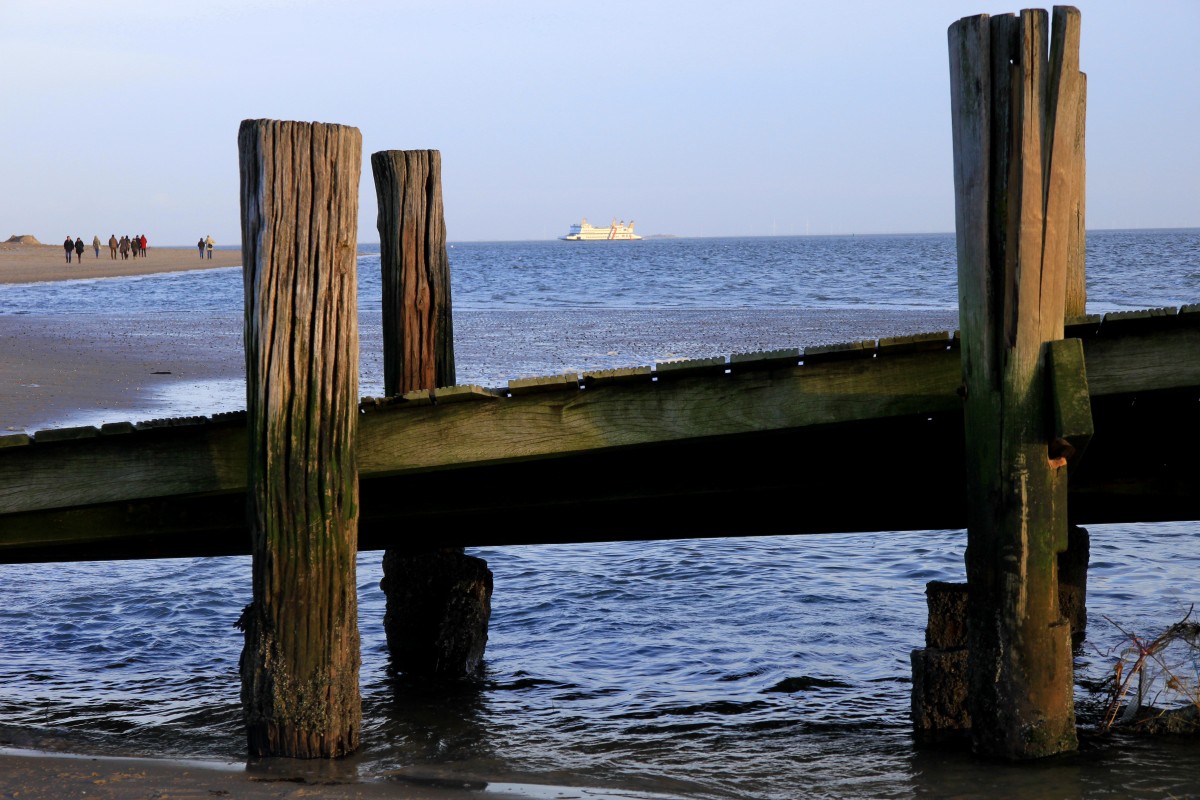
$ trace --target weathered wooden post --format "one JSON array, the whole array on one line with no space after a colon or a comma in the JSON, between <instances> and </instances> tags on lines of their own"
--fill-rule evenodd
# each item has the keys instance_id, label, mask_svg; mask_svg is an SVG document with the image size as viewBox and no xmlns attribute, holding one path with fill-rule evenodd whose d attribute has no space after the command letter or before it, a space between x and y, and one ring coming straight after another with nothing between
<instances>
[{"instance_id":1,"label":"weathered wooden post","mask_svg":"<svg viewBox=\"0 0 1200 800\"><path fill-rule=\"evenodd\" d=\"M956 616L961 614L965 626L966 603L960 601L966 586L932 582L928 585L929 619L925 647L912 652L914 732L939 738L947 734L969 732L972 726L967 703L967 635ZM1058 148L1070 147L1065 160L1072 172L1073 190L1058 210L1067 232L1064 318L1083 317L1086 311L1085 144L1086 75L1079 73L1073 133L1060 127ZM1074 637L1082 636L1086 625L1086 582L1090 543L1087 530L1071 524L1068 529L1066 549L1058 553L1058 606ZM1011 141L1012 107L987 84L990 98L973 96L963 101L972 114L983 113L971 103L986 102L993 117L985 123L977 119L963 130L963 136L988 137L986 143L972 140L979 153L989 148L1004 148ZM986 78L992 80L992 70L1005 70L1007 56L1012 55L1011 16L1000 21L977 18L979 25L989 28L986 46L995 50ZM992 237L999 237L997 247L1008 244L1007 221L998 210L985 207L1001 194L986 195L981 186L972 183L971 213L992 213L992 218L977 220ZM961 64L955 68L955 45L984 46L981 35L968 43L963 37L968 21L964 20L950 30L952 68L960 70L955 78L968 94L983 92L986 84L970 82L985 76L961 74ZM1010 179L1006 173L995 179L990 170L1007 170L1013 153L989 153L992 162L962 176L969 181ZM1081 428L1090 431L1090 413L1077 402L1073 410L1087 418L1072 421L1077 445ZM993 280L987 291L1006 291L1007 284ZM1080 353L1079 374L1074 377L1075 389L1084 377ZM985 56L974 51L964 55L960 48L957 58ZM1063 451L1062 442L1052 445L1057 456ZM1001 75L1002 86L1012 86L1012 80ZM1070 379L1062 389L1063 397L1070 392ZM1076 58L1064 51L1057 56ZM1063 168L1064 158L1058 158L1058 167ZM1007 67L1014 70L1018 61ZM1004 37L1005 45L996 44Z\"/></svg>"},{"instance_id":2,"label":"weathered wooden post","mask_svg":"<svg viewBox=\"0 0 1200 800\"><path fill-rule=\"evenodd\" d=\"M1083 83L1078 68L1079 12L1071 7L1054 7L1054 41L1048 42L1048 15L1043 10L1024 10L1019 17L983 15L961 19L949 28L960 315L965 406L968 499L967 602L969 711L975 748L983 754L1014 759L1039 757L1076 749L1070 628L1059 613L1057 555L1067 547L1066 467L1049 393L1070 394L1083 380L1082 349L1048 347L1063 336L1068 257L1083 169L1074 144ZM1051 384L1046 363L1058 363Z\"/></svg>"},{"instance_id":3,"label":"weathered wooden post","mask_svg":"<svg viewBox=\"0 0 1200 800\"><path fill-rule=\"evenodd\" d=\"M377 190L383 295L384 394L391 396L455 384L450 274L442 200L440 152L433 150L374 152L371 161ZM439 548L419 541L412 547L385 551L381 587L387 597L384 627L394 666L405 673L457 677L476 672L486 645L493 582L485 561L466 555L461 547Z\"/></svg>"},{"instance_id":4,"label":"weathered wooden post","mask_svg":"<svg viewBox=\"0 0 1200 800\"><path fill-rule=\"evenodd\" d=\"M1073 199L1073 207L1069 213L1068 273L1066 286L1065 317L1068 321L1086 315L1086 220L1085 207L1086 159L1085 152L1087 75L1081 72L1076 127L1072 143L1072 157L1076 162L1076 178L1078 182ZM1090 555L1090 537L1088 531L1080 526L1070 525L1068 532L1068 547L1059 557L1059 592L1061 611L1071 625L1073 637L1081 638L1086 628L1086 596L1087 574Z\"/></svg>"},{"instance_id":5,"label":"weathered wooden post","mask_svg":"<svg viewBox=\"0 0 1200 800\"><path fill-rule=\"evenodd\" d=\"M249 520L253 542L253 601L243 613L242 698L251 754L308 758L341 756L358 748L361 724L355 559L357 550L358 482L355 454L358 408L358 349L356 287L358 190L361 167L361 135L357 129L340 125L246 119L239 129L249 456Z\"/></svg>"},{"instance_id":6,"label":"weathered wooden post","mask_svg":"<svg viewBox=\"0 0 1200 800\"><path fill-rule=\"evenodd\" d=\"M455 379L450 271L447 251L441 183L441 156L437 150L390 151L372 153L371 162L376 185L381 253L385 395L394 396L409 391L454 385Z\"/></svg>"}]
</instances>

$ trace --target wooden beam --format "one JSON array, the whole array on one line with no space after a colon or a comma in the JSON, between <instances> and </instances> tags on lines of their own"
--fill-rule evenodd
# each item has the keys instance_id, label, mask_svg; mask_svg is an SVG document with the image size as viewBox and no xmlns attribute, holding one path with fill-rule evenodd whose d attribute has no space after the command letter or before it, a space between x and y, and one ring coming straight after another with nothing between
<instances>
[{"instance_id":1,"label":"wooden beam","mask_svg":"<svg viewBox=\"0 0 1200 800\"><path fill-rule=\"evenodd\" d=\"M960 350L946 350L814 362L798 367L780 367L767 361L762 369L734 369L731 373L655 382L650 367L584 377L583 384L554 376L555 390L506 397L503 391L460 386L421 393L422 400L368 403L359 419L358 464L362 478L484 464L553 457L596 449L876 420L912 414L960 411ZM139 427L129 434L44 443L41 435L0 437L17 441L0 448L0 515L174 496L245 491L245 413L233 413L171 426ZM1092 404L1105 397L1200 387L1200 314L1149 314L1107 318L1082 338Z\"/></svg>"},{"instance_id":2,"label":"wooden beam","mask_svg":"<svg viewBox=\"0 0 1200 800\"><path fill-rule=\"evenodd\" d=\"M442 207L441 156L437 150L376 152L371 158L379 202L378 225L381 243L383 279L383 350L386 394L441 405L482 395L437 389L454 385L455 377L450 274ZM460 546L421 552L388 549L383 556L380 586L387 598L383 623L393 667L403 673L459 678L478 671L486 644L493 576L482 559L466 555ZM395 501L401 505L410 499L399 493ZM400 525L397 534L407 533Z\"/></svg>"},{"instance_id":3,"label":"wooden beam","mask_svg":"<svg viewBox=\"0 0 1200 800\"><path fill-rule=\"evenodd\" d=\"M1050 439L1050 456L1052 461L1059 459L1072 466L1076 464L1091 440L1094 430L1082 345L1078 339L1064 339L1047 343L1047 378L1050 385L1049 391L1053 410L1052 416L1054 427Z\"/></svg>"},{"instance_id":4,"label":"wooden beam","mask_svg":"<svg viewBox=\"0 0 1200 800\"><path fill-rule=\"evenodd\" d=\"M661 442L513 462L478 464L361 478L359 549L455 547L750 535L781 535L965 528L966 524L962 412L958 410L937 414ZM1200 387L1092 398L1092 414L1097 431L1082 460L1069 466L1069 521L1078 524L1200 520L1200 464L1191 455L1200 449L1200 415L1194 414ZM0 562L93 560L212 556L250 552L243 492L175 496L9 515L0 520ZM845 474L870 502L845 504ZM791 453L785 470L777 468L779 452ZM1171 446L1163 449L1161 431L1171 430Z\"/></svg>"}]
</instances>

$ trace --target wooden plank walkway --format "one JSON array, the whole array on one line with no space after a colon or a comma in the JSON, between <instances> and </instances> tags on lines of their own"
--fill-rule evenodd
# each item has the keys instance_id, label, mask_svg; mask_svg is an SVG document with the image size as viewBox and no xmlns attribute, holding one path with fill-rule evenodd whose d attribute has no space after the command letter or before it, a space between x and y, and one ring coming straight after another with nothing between
<instances>
[{"instance_id":1,"label":"wooden plank walkway","mask_svg":"<svg viewBox=\"0 0 1200 800\"><path fill-rule=\"evenodd\" d=\"M942 333L676 362L627 369L514 380L504 389L459 386L361 402L358 457L362 487L359 548L412 547L959 527L963 525L961 379L957 335ZM0 562L211 555L248 552L245 521L246 457L245 414L234 414L54 430L0 438ZM1066 336L1082 338L1097 435L1071 481L1071 517L1079 523L1197 518L1196 468L1182 458L1200 443L1193 416L1200 389L1200 305L1086 317L1069 324Z\"/></svg>"}]
</instances>

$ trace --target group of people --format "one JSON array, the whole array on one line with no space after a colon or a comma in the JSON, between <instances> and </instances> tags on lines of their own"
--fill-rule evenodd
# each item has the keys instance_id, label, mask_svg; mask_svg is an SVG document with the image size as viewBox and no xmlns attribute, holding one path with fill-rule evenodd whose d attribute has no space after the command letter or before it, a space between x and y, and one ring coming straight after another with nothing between
<instances>
[{"instance_id":1,"label":"group of people","mask_svg":"<svg viewBox=\"0 0 1200 800\"><path fill-rule=\"evenodd\" d=\"M199 257L203 259L207 258L212 259L213 250L215 246L215 240L209 235L199 239L197 245L199 253Z\"/></svg>"},{"instance_id":2,"label":"group of people","mask_svg":"<svg viewBox=\"0 0 1200 800\"><path fill-rule=\"evenodd\" d=\"M125 235L118 240L113 233L108 242L111 259L116 260L118 251L122 260L131 257L144 257L148 255L147 237L143 234L132 236Z\"/></svg>"},{"instance_id":3,"label":"group of people","mask_svg":"<svg viewBox=\"0 0 1200 800\"><path fill-rule=\"evenodd\" d=\"M116 260L119 251L121 259L126 259L130 257L146 256L148 252L148 240L144 234L133 236L124 235L119 241L113 233L108 241L111 260ZM69 236L63 241L66 263L72 263L73 259L81 261L85 249L85 245L81 237L73 238ZM93 239L92 246L98 259L102 245L100 238L97 234Z\"/></svg>"}]
</instances>

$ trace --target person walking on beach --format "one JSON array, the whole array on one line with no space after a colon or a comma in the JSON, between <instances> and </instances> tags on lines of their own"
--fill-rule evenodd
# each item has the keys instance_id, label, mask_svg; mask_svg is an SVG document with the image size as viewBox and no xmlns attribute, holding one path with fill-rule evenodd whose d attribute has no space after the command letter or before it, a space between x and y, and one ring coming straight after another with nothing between
<instances>
[{"instance_id":1,"label":"person walking on beach","mask_svg":"<svg viewBox=\"0 0 1200 800\"><path fill-rule=\"evenodd\" d=\"M145 257L148 251L147 243L148 241L146 236L143 233L140 237L140 248L142 256Z\"/></svg>"},{"instance_id":2,"label":"person walking on beach","mask_svg":"<svg viewBox=\"0 0 1200 800\"><path fill-rule=\"evenodd\" d=\"M205 255L205 240L202 236L198 241L197 247L200 259L204 259Z\"/></svg>"},{"instance_id":3,"label":"person walking on beach","mask_svg":"<svg viewBox=\"0 0 1200 800\"><path fill-rule=\"evenodd\" d=\"M129 256L130 245L130 241L127 235L123 235L119 243L119 249L123 260L127 260Z\"/></svg>"},{"instance_id":4,"label":"person walking on beach","mask_svg":"<svg viewBox=\"0 0 1200 800\"><path fill-rule=\"evenodd\" d=\"M65 241L64 245L66 260L68 264L72 262L72 256L74 249L74 241L68 236Z\"/></svg>"},{"instance_id":5,"label":"person walking on beach","mask_svg":"<svg viewBox=\"0 0 1200 800\"><path fill-rule=\"evenodd\" d=\"M116 261L119 242L115 236L115 234L111 234L108 243L110 251L110 259Z\"/></svg>"},{"instance_id":6,"label":"person walking on beach","mask_svg":"<svg viewBox=\"0 0 1200 800\"><path fill-rule=\"evenodd\" d=\"M205 241L207 253L207 257L210 261L212 259L215 243L211 235L208 235Z\"/></svg>"},{"instance_id":7,"label":"person walking on beach","mask_svg":"<svg viewBox=\"0 0 1200 800\"><path fill-rule=\"evenodd\" d=\"M81 237L77 237L74 244L75 253L80 263L82 263L82 254L85 248L84 244Z\"/></svg>"},{"instance_id":8,"label":"person walking on beach","mask_svg":"<svg viewBox=\"0 0 1200 800\"><path fill-rule=\"evenodd\" d=\"M140 246L140 236L136 235L131 238L131 245L132 257L135 258L139 256Z\"/></svg>"},{"instance_id":9,"label":"person walking on beach","mask_svg":"<svg viewBox=\"0 0 1200 800\"><path fill-rule=\"evenodd\" d=\"M95 257L98 259L100 251L101 243L98 235L94 235L93 242L92 244L95 252Z\"/></svg>"}]
</instances>

